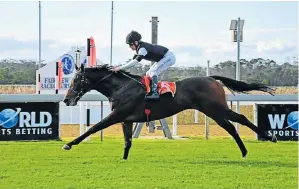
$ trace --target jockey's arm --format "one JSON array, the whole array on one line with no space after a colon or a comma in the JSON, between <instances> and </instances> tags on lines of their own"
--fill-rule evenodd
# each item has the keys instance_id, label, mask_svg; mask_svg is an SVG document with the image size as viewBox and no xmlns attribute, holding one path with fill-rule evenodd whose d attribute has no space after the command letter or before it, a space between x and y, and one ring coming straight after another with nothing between
<instances>
[{"instance_id":1,"label":"jockey's arm","mask_svg":"<svg viewBox=\"0 0 299 189\"><path fill-rule=\"evenodd\" d=\"M132 67L134 66L142 60L147 53L146 49L145 48L141 48L140 50L139 48L139 51L137 55L134 55L133 59L126 64L121 66L120 67L121 70L127 69Z\"/></svg>"}]
</instances>

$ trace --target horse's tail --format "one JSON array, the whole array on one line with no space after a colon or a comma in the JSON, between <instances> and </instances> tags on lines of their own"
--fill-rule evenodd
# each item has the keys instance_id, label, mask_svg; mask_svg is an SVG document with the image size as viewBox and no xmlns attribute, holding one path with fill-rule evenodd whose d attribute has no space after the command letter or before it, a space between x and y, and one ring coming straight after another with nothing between
<instances>
[{"instance_id":1,"label":"horse's tail","mask_svg":"<svg viewBox=\"0 0 299 189\"><path fill-rule=\"evenodd\" d=\"M253 83L249 84L241 81L239 81L225 77L219 76L209 76L217 80L220 80L225 86L231 90L238 92L242 92L256 90L266 92L274 96L275 95L271 92L274 92L274 89L273 89L268 86L264 84L257 83Z\"/></svg>"}]
</instances>

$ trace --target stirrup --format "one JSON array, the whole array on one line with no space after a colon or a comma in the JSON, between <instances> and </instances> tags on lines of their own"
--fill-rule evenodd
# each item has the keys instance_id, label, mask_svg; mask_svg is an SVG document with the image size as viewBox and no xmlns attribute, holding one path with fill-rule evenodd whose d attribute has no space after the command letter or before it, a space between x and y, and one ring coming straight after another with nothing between
<instances>
[{"instance_id":1,"label":"stirrup","mask_svg":"<svg viewBox=\"0 0 299 189\"><path fill-rule=\"evenodd\" d=\"M147 99L159 99L160 97L161 96L157 93L153 93L146 95L145 99L146 98Z\"/></svg>"}]
</instances>

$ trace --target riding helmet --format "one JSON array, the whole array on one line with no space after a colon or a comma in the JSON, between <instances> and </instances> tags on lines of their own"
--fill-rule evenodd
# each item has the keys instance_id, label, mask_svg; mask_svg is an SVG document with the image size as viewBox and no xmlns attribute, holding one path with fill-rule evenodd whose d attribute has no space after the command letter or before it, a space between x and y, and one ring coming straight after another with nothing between
<instances>
[{"instance_id":1,"label":"riding helmet","mask_svg":"<svg viewBox=\"0 0 299 189\"><path fill-rule=\"evenodd\" d=\"M136 31L132 31L127 35L126 40L126 44L131 44L135 42L136 41L140 41L142 37L141 34L140 34Z\"/></svg>"}]
</instances>

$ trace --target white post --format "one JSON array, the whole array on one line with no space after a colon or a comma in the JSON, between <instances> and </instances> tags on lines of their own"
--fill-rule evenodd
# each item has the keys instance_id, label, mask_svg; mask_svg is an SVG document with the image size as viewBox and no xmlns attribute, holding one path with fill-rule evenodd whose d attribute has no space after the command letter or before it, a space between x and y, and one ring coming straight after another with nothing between
<instances>
[{"instance_id":1,"label":"white post","mask_svg":"<svg viewBox=\"0 0 299 189\"><path fill-rule=\"evenodd\" d=\"M41 90L40 86L41 84L40 71L41 70L37 70L36 73L36 90L35 90L37 95L38 94L40 93L40 88Z\"/></svg>"},{"instance_id":2,"label":"white post","mask_svg":"<svg viewBox=\"0 0 299 189\"><path fill-rule=\"evenodd\" d=\"M84 111L85 113L84 108L83 102L81 102L79 103L80 115L80 134L81 136L84 132Z\"/></svg>"},{"instance_id":3,"label":"white post","mask_svg":"<svg viewBox=\"0 0 299 189\"><path fill-rule=\"evenodd\" d=\"M194 123L198 123L198 110L195 110L194 119Z\"/></svg>"},{"instance_id":4,"label":"white post","mask_svg":"<svg viewBox=\"0 0 299 189\"><path fill-rule=\"evenodd\" d=\"M205 116L205 139L207 140L209 137L209 121L207 116Z\"/></svg>"},{"instance_id":5,"label":"white post","mask_svg":"<svg viewBox=\"0 0 299 189\"><path fill-rule=\"evenodd\" d=\"M208 139L209 137L209 121L207 116L205 114L205 139ZM210 75L209 71L210 73L210 66L209 68L210 64L210 60L208 60L207 63L207 67L206 76L208 76Z\"/></svg>"},{"instance_id":6,"label":"white post","mask_svg":"<svg viewBox=\"0 0 299 189\"><path fill-rule=\"evenodd\" d=\"M173 116L173 136L177 136L177 114L176 114L174 115Z\"/></svg>"}]
</instances>

